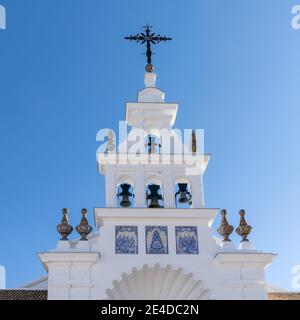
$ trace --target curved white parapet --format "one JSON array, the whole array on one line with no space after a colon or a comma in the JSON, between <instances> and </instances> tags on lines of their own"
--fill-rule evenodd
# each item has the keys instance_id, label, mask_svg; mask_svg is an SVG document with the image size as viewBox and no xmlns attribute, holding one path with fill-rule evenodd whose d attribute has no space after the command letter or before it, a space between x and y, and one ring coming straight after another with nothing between
<instances>
[{"instance_id":1,"label":"curved white parapet","mask_svg":"<svg viewBox=\"0 0 300 320\"><path fill-rule=\"evenodd\" d=\"M165 94L164 92L159 89L155 88L146 88L138 92L138 102L164 102Z\"/></svg>"}]
</instances>

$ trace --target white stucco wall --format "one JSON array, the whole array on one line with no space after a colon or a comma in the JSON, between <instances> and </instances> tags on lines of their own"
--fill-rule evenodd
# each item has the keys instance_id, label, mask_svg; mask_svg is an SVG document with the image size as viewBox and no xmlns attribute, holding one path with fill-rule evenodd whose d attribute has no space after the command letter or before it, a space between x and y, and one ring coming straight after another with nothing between
<instances>
[{"instance_id":1,"label":"white stucco wall","mask_svg":"<svg viewBox=\"0 0 300 320\"><path fill-rule=\"evenodd\" d=\"M194 209L183 209L179 212L169 209L138 210L135 214L133 209L95 209L96 221L100 228L99 232L90 237L89 243L79 242L67 250L66 243L63 252L60 248L55 251L40 254L41 259L49 271L49 279L48 283L49 299L103 299L107 298L106 290L113 288L114 281L122 281L122 275L125 271L129 276L133 268L141 269L146 265L153 267L158 263L163 269L169 264L173 270L182 269L183 274L192 274L195 280L202 280L204 288L209 290L209 299L266 299L265 274L265 267L269 265L274 257L273 254L260 253L255 250L239 250L233 246L222 248L212 236L211 227L212 219L216 213L217 209ZM115 225L134 225L138 227L138 254L115 254ZM145 228L148 225L168 226L168 242L169 250L168 254L145 254ZM175 226L186 226L197 226L198 234L199 254L176 254ZM144 286L150 286L154 280L148 277L145 281Z\"/></svg>"}]
</instances>

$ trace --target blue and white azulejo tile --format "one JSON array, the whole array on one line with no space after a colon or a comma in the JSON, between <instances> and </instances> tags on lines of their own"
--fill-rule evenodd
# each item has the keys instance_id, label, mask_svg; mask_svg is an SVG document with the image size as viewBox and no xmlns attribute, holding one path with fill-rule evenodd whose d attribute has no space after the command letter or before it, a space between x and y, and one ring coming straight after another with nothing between
<instances>
[{"instance_id":1,"label":"blue and white azulejo tile","mask_svg":"<svg viewBox=\"0 0 300 320\"><path fill-rule=\"evenodd\" d=\"M146 253L149 254L168 254L168 231L167 226L146 226L145 228L146 244Z\"/></svg>"},{"instance_id":2,"label":"blue and white azulejo tile","mask_svg":"<svg viewBox=\"0 0 300 320\"><path fill-rule=\"evenodd\" d=\"M115 253L118 254L138 254L138 230L137 226L115 226Z\"/></svg>"},{"instance_id":3,"label":"blue and white azulejo tile","mask_svg":"<svg viewBox=\"0 0 300 320\"><path fill-rule=\"evenodd\" d=\"M176 250L177 254L197 254L199 253L198 244L198 240L197 227L195 226L176 226L175 228L176 242Z\"/></svg>"}]
</instances>

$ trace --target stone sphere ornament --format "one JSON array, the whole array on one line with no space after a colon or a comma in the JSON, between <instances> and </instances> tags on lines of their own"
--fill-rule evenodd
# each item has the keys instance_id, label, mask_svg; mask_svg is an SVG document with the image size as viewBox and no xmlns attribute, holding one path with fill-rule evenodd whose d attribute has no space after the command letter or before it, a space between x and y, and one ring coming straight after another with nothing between
<instances>
[{"instance_id":1,"label":"stone sphere ornament","mask_svg":"<svg viewBox=\"0 0 300 320\"><path fill-rule=\"evenodd\" d=\"M146 72L149 72L150 73L154 71L154 66L151 64L147 64L145 67Z\"/></svg>"},{"instance_id":2,"label":"stone sphere ornament","mask_svg":"<svg viewBox=\"0 0 300 320\"><path fill-rule=\"evenodd\" d=\"M88 224L88 221L86 217L87 211L87 209L82 209L81 211L82 217L79 225L76 226L76 231L80 234L81 238L80 240L83 241L87 241L87 235L92 231L92 227Z\"/></svg>"}]
</instances>

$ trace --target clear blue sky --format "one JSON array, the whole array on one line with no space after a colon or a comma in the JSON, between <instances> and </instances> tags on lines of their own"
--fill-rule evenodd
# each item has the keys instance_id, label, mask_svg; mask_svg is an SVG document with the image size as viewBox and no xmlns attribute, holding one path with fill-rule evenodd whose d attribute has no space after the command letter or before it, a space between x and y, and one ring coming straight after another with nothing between
<instances>
[{"instance_id":1,"label":"clear blue sky","mask_svg":"<svg viewBox=\"0 0 300 320\"><path fill-rule=\"evenodd\" d=\"M95 137L97 130L108 127L116 130L118 121L125 117L125 101L135 101L137 90L142 89L145 60L142 46L128 43L122 37L139 31L145 23L153 24L158 32L172 36L174 40L155 49L154 62L158 76L157 85L166 91L167 101L178 101L180 105L176 128L205 128L205 152L214 154L205 175L206 206L227 208L230 222L236 226L238 222L238 210L245 207L249 223L254 227L251 237L257 248L280 254L268 272L268 280L291 290L292 266L300 263L300 244L299 237L300 215L300 168L300 106L299 73L300 31L294 31L290 25L292 7L298 1L280 0L257 0L247 1L233 0L173 1L25 0L0 0L7 10L7 30L0 32L0 135L1 143L0 190L1 208L0 261L7 269L7 285L12 288L45 274L35 253L54 248L58 239L55 226L61 219L61 207L69 207L71 224L78 225L81 207L87 207L90 213L89 218L93 222L92 207L104 206L103 177L97 173L95 155L97 144ZM233 241L238 242L238 237L233 235Z\"/></svg>"}]
</instances>

